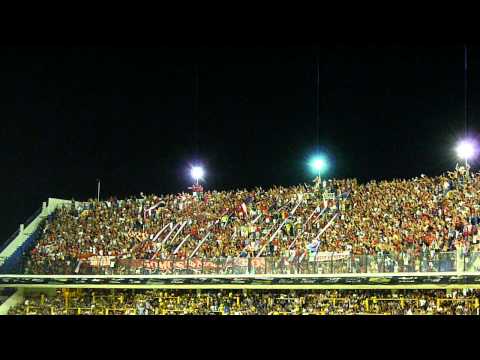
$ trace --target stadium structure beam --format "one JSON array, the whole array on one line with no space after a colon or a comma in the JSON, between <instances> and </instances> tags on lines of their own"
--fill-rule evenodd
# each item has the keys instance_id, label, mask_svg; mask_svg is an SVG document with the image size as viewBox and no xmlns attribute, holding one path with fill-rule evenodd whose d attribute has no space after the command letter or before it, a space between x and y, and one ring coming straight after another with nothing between
<instances>
[{"instance_id":1,"label":"stadium structure beam","mask_svg":"<svg viewBox=\"0 0 480 360\"><path fill-rule=\"evenodd\" d=\"M173 254L175 255L180 249L183 245L188 239L190 236L190 234L188 234L181 242L174 251Z\"/></svg>"},{"instance_id":2,"label":"stadium structure beam","mask_svg":"<svg viewBox=\"0 0 480 360\"><path fill-rule=\"evenodd\" d=\"M181 223L177 223L168 234L161 242L162 244L165 243L172 234L180 224Z\"/></svg>"},{"instance_id":3,"label":"stadium structure beam","mask_svg":"<svg viewBox=\"0 0 480 360\"><path fill-rule=\"evenodd\" d=\"M169 242L171 244L173 243L175 239L179 234L185 226L186 225L188 221L184 221L183 223L174 236Z\"/></svg>"},{"instance_id":4,"label":"stadium structure beam","mask_svg":"<svg viewBox=\"0 0 480 360\"><path fill-rule=\"evenodd\" d=\"M252 224L254 224L259 220L262 215L263 214L259 214L252 222Z\"/></svg>"},{"instance_id":5,"label":"stadium structure beam","mask_svg":"<svg viewBox=\"0 0 480 360\"><path fill-rule=\"evenodd\" d=\"M169 223L163 227L155 236L153 239L154 243L159 237L166 229L171 223Z\"/></svg>"},{"instance_id":6,"label":"stadium structure beam","mask_svg":"<svg viewBox=\"0 0 480 360\"><path fill-rule=\"evenodd\" d=\"M319 239L322 234L327 230L338 216L339 213L336 213L323 229L322 229L316 237L314 241L318 241L318 243L315 249L315 260L316 258L318 253L318 249L320 244Z\"/></svg>"},{"instance_id":7,"label":"stadium structure beam","mask_svg":"<svg viewBox=\"0 0 480 360\"><path fill-rule=\"evenodd\" d=\"M270 238L266 244L265 244L257 255L256 257L259 258L265 249L268 244L272 241L276 235L281 229L285 224L288 219L295 213L297 209L300 205L303 200L303 196L302 194L299 201L294 208L291 213L288 214L287 218L283 220L283 221L279 227Z\"/></svg>"},{"instance_id":8,"label":"stadium structure beam","mask_svg":"<svg viewBox=\"0 0 480 360\"><path fill-rule=\"evenodd\" d=\"M289 250L294 246L300 236L304 234L305 232L304 230L306 225L316 212L316 209L315 209L305 223L302 228L302 230L296 237L289 247ZM315 217L314 221L312 222L314 223L322 216L326 209L327 208L323 208L319 215Z\"/></svg>"},{"instance_id":9,"label":"stadium structure beam","mask_svg":"<svg viewBox=\"0 0 480 360\"><path fill-rule=\"evenodd\" d=\"M190 258L192 258L194 256L201 246L211 234L210 231L201 241L197 246L189 257Z\"/></svg>"},{"instance_id":10,"label":"stadium structure beam","mask_svg":"<svg viewBox=\"0 0 480 360\"><path fill-rule=\"evenodd\" d=\"M380 289L397 288L401 289L416 288L480 288L480 272L463 273L465 272L394 273L340 274L315 274L307 275L297 274L259 275L249 274L217 275L213 274L199 275L112 275L105 276L87 275L0 275L0 288L15 288L24 287L47 288L143 288L235 288L254 288L273 289L282 288L289 289L302 288L306 289L325 288L335 289L348 288L363 288Z\"/></svg>"},{"instance_id":11,"label":"stadium structure beam","mask_svg":"<svg viewBox=\"0 0 480 360\"><path fill-rule=\"evenodd\" d=\"M169 233L166 238L161 241L160 240L160 244L164 245L163 244L169 237L172 234L179 224L177 223L172 229ZM162 247L158 247L156 251L153 255L151 259L155 259L157 255L160 251Z\"/></svg>"}]
</instances>

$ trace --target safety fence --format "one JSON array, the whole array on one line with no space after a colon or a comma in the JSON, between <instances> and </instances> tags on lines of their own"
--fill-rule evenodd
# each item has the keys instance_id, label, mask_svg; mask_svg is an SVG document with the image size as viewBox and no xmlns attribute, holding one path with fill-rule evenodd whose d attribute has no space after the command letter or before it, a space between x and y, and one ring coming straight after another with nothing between
<instances>
[{"instance_id":1,"label":"safety fence","mask_svg":"<svg viewBox=\"0 0 480 360\"><path fill-rule=\"evenodd\" d=\"M464 264L463 269L466 272L476 272L480 271L480 252L471 252L467 254L463 256L462 256Z\"/></svg>"},{"instance_id":2,"label":"safety fence","mask_svg":"<svg viewBox=\"0 0 480 360\"><path fill-rule=\"evenodd\" d=\"M312 256L241 258L201 258L157 260L131 259L117 259L111 256L94 256L79 262L60 260L46 260L33 266L28 261L15 269L9 268L7 273L1 266L0 274L70 275L176 275L231 274L235 275L250 274L330 274L395 273L450 272L457 271L457 252L451 252L427 253L414 257L393 254L373 255L351 255L347 253L329 253L325 252ZM476 265L480 260L480 253L474 253L462 259L465 272L478 271Z\"/></svg>"}]
</instances>

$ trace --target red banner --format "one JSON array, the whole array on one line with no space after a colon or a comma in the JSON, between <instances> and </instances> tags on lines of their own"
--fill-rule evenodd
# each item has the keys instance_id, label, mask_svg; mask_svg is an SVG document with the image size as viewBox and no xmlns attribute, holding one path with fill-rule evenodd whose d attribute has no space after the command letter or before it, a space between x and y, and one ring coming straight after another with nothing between
<instances>
[{"instance_id":1,"label":"red banner","mask_svg":"<svg viewBox=\"0 0 480 360\"><path fill-rule=\"evenodd\" d=\"M244 258L203 260L198 258L193 259L179 260L152 260L130 259L122 259L117 262L119 266L123 266L132 269L140 269L159 270L163 272L168 272L174 270L187 270L187 269L200 272L202 271L210 271L223 270L234 267L237 268L245 268L249 266L249 260L252 266L259 272L264 272L266 269L266 258Z\"/></svg>"},{"instance_id":2,"label":"red banner","mask_svg":"<svg viewBox=\"0 0 480 360\"><path fill-rule=\"evenodd\" d=\"M265 258L252 258L252 266L256 271L264 273L265 272L266 262Z\"/></svg>"}]
</instances>

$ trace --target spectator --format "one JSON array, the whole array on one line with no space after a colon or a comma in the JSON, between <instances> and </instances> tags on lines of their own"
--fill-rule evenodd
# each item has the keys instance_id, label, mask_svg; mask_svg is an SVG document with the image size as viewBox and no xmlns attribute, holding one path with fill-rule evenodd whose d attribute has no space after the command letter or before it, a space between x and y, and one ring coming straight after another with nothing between
<instances>
[{"instance_id":1,"label":"spectator","mask_svg":"<svg viewBox=\"0 0 480 360\"><path fill-rule=\"evenodd\" d=\"M74 315L358 315L362 314L397 315L479 315L479 291L463 289L463 291L435 290L361 290L279 291L251 291L247 293L239 291L203 291L199 293L189 290L164 291L160 290L118 290L114 293L109 290L91 291L93 290L79 290L72 293L60 292L51 297L43 295L29 295L25 302L10 309L9 314L16 315L53 315L57 314Z\"/></svg>"},{"instance_id":2,"label":"spectator","mask_svg":"<svg viewBox=\"0 0 480 360\"><path fill-rule=\"evenodd\" d=\"M323 181L322 191L335 197L322 203L311 186L275 187L267 190L260 188L221 192L213 191L205 192L202 201L187 193L159 196L151 195L121 200L114 198L101 202L91 199L78 208L73 204L57 210L52 220L47 222L38 241L25 260L25 272L37 274L132 273L150 273L156 269L147 270L144 265L146 260L171 260L182 261L198 259L209 260L223 258L285 257L297 263L301 272L310 259L317 260L319 252L346 254L350 256L372 256L370 260L356 259L338 267L338 271L429 271L452 267L451 260L439 255L461 249L467 254L479 251L480 245L477 226L480 215L480 177L460 167L453 171L435 178L423 176L409 180L373 181L361 185L354 179ZM172 271L167 265L163 272Z\"/></svg>"}]
</instances>

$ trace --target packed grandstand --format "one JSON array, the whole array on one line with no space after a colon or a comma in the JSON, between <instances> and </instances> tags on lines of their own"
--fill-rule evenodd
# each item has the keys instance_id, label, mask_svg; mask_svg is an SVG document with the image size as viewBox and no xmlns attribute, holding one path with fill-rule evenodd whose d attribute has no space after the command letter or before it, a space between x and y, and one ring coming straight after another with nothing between
<instances>
[{"instance_id":1,"label":"packed grandstand","mask_svg":"<svg viewBox=\"0 0 480 360\"><path fill-rule=\"evenodd\" d=\"M39 294L26 296L24 301L9 310L10 315L354 315L358 314L373 315L479 315L479 302L480 290L402 290L398 291L384 290L354 290L292 291L249 291L227 290L203 291L181 290L70 290L66 289L51 295Z\"/></svg>"},{"instance_id":2,"label":"packed grandstand","mask_svg":"<svg viewBox=\"0 0 480 360\"><path fill-rule=\"evenodd\" d=\"M29 275L150 275L262 274L417 273L477 271L480 249L479 225L480 221L480 175L458 166L455 170L436 177L422 176L407 180L373 181L363 184L354 179L316 181L313 185L305 184L289 187L276 186L268 189L225 191L198 191L173 195L153 195L121 199L111 198L105 201L91 200L59 207L42 222L35 240L23 253L15 273ZM454 290L339 290L234 290L202 291L171 289L165 290L91 290L67 289L46 295L40 291L22 293L22 300L8 310L8 314L239 314L479 314L478 291L462 287Z\"/></svg>"},{"instance_id":3,"label":"packed grandstand","mask_svg":"<svg viewBox=\"0 0 480 360\"><path fill-rule=\"evenodd\" d=\"M174 270L232 273L253 268L256 273L281 272L406 272L454 270L456 258L452 255L460 247L464 253L477 252L480 248L478 225L480 221L480 177L461 168L438 177L423 176L411 180L373 181L361 185L354 179L324 181L316 187L307 185L223 192L209 191L201 193L158 196L154 195L120 200L114 198L100 202L91 200L79 206L64 207L56 211L45 224L38 242L25 256L23 272L37 274L139 274L164 273Z\"/></svg>"}]
</instances>

